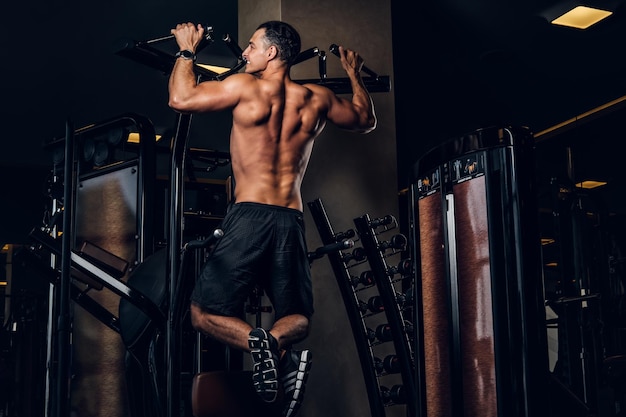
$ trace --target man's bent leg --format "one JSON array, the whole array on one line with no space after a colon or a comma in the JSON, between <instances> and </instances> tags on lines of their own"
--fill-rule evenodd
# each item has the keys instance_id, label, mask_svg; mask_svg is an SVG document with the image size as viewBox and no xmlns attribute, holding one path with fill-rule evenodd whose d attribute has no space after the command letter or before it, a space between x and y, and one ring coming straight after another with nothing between
<instances>
[{"instance_id":1,"label":"man's bent leg","mask_svg":"<svg viewBox=\"0 0 626 417\"><path fill-rule=\"evenodd\" d=\"M253 326L238 317L223 316L206 312L198 306L192 303L190 307L191 318L191 322L194 329L217 340L218 341L236 349L244 351L249 351L248 342L248 337Z\"/></svg>"},{"instance_id":2,"label":"man's bent leg","mask_svg":"<svg viewBox=\"0 0 626 417\"><path fill-rule=\"evenodd\" d=\"M237 349L250 352L253 360L253 370L252 377L255 390L264 402L275 402L278 392L278 344L275 338L263 329L253 329L250 324L239 318L219 315L207 312L192 302L190 309L192 326L196 330L215 339L220 342Z\"/></svg>"},{"instance_id":3,"label":"man's bent leg","mask_svg":"<svg viewBox=\"0 0 626 417\"><path fill-rule=\"evenodd\" d=\"M275 337L278 342L279 349L287 348L294 344L303 340L308 336L309 330L309 319L303 315L297 314L293 314L281 318L275 322L269 332Z\"/></svg>"},{"instance_id":4,"label":"man's bent leg","mask_svg":"<svg viewBox=\"0 0 626 417\"><path fill-rule=\"evenodd\" d=\"M236 317L223 316L209 313L192 303L190 308L192 325L196 330L213 338L220 342L237 349L250 352L253 359L253 383L258 394L265 402L272 402L276 399L278 390L278 379L282 383L285 396L285 405L282 417L291 417L296 414L303 400L305 386L312 363L312 356L309 350L296 351L290 348L292 344L302 341L308 336L309 328L309 321L304 315L290 315L277 320L270 331L258 328L254 330L251 325L243 320Z\"/></svg>"},{"instance_id":5,"label":"man's bent leg","mask_svg":"<svg viewBox=\"0 0 626 417\"><path fill-rule=\"evenodd\" d=\"M249 353L248 339L250 332L253 328L250 324L237 317L223 316L207 312L197 305L192 302L190 308L191 318L191 322L194 329L219 341L227 345ZM304 315L290 315L280 319L275 322L269 332L277 341L279 350L292 345L303 340L308 336L309 328L309 321Z\"/></svg>"}]
</instances>

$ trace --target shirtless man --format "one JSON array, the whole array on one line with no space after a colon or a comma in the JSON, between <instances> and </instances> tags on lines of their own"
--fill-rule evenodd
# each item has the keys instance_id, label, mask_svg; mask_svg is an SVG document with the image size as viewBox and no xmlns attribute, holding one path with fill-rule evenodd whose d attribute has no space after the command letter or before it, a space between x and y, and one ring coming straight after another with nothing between
<instances>
[{"instance_id":1,"label":"shirtless man","mask_svg":"<svg viewBox=\"0 0 626 417\"><path fill-rule=\"evenodd\" d=\"M354 51L339 46L341 63L350 81L353 92L351 100L339 97L326 87L314 84L301 85L290 79L289 70L301 47L300 36L292 26L280 21L269 21L258 26L241 56L246 61L245 72L231 75L223 80L198 82L193 70L196 49L203 37L204 27L190 23L179 24L172 31L180 50L169 80L169 106L178 112L185 113L231 110L233 119L230 137L230 151L234 184L234 200L221 225L224 234L207 260L191 297L191 321L195 329L229 346L251 353L253 361L253 383L258 394L265 402L275 402L281 387L285 402L283 417L295 416L302 401L306 379L311 365L311 354L308 350L296 351L290 346L307 338L313 307L311 280L303 220L303 204L300 189L315 139L329 121L340 128L359 133L370 133L377 123L372 101L359 74L364 60ZM274 307L274 323L271 329L254 328L243 319L245 301L256 284L261 285Z\"/></svg>"}]
</instances>

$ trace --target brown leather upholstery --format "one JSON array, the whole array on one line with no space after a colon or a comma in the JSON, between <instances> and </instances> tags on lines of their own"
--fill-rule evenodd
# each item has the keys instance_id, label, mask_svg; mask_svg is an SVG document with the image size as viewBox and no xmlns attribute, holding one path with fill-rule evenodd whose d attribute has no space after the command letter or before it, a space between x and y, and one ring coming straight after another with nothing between
<instances>
[{"instance_id":1,"label":"brown leather upholstery","mask_svg":"<svg viewBox=\"0 0 626 417\"><path fill-rule=\"evenodd\" d=\"M213 371L196 374L193 378L192 385L192 412L194 417L277 417L281 415L282 396L280 395L275 403L269 404L262 401L253 388L251 371Z\"/></svg>"}]
</instances>

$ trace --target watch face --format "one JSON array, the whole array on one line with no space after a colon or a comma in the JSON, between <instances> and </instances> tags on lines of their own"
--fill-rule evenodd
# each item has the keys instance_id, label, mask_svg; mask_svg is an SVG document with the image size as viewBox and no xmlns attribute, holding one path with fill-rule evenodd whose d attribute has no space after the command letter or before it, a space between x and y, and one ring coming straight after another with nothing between
<instances>
[{"instance_id":1,"label":"watch face","mask_svg":"<svg viewBox=\"0 0 626 417\"><path fill-rule=\"evenodd\" d=\"M195 58L194 53L188 50L184 50L180 51L175 55L180 56L186 59L193 59Z\"/></svg>"}]
</instances>

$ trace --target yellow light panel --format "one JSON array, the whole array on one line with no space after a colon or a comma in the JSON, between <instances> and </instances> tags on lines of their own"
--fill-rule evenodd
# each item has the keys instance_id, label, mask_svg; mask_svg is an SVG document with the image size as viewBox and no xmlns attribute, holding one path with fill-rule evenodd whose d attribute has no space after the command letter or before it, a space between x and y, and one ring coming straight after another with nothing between
<instances>
[{"instance_id":1,"label":"yellow light panel","mask_svg":"<svg viewBox=\"0 0 626 417\"><path fill-rule=\"evenodd\" d=\"M140 143L140 134L136 132L132 132L130 133L129 133L127 141L129 143ZM156 137L156 142L158 142L161 138L162 136L157 134Z\"/></svg>"},{"instance_id":2,"label":"yellow light panel","mask_svg":"<svg viewBox=\"0 0 626 417\"><path fill-rule=\"evenodd\" d=\"M607 182L591 180L586 180L576 184L577 187L585 189L591 189L603 186L607 184Z\"/></svg>"},{"instance_id":3,"label":"yellow light panel","mask_svg":"<svg viewBox=\"0 0 626 417\"><path fill-rule=\"evenodd\" d=\"M578 6L553 20L552 24L582 29L586 29L596 23L606 18L612 14L613 12L584 6Z\"/></svg>"},{"instance_id":4,"label":"yellow light panel","mask_svg":"<svg viewBox=\"0 0 626 417\"><path fill-rule=\"evenodd\" d=\"M218 74L222 74L229 70L231 69L229 68L223 67L206 64L198 63L196 65Z\"/></svg>"}]
</instances>

